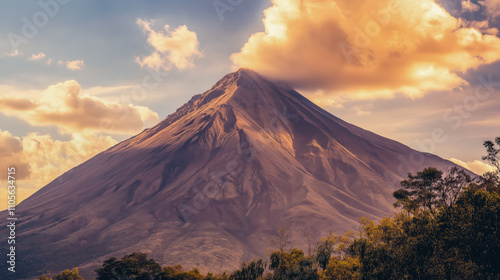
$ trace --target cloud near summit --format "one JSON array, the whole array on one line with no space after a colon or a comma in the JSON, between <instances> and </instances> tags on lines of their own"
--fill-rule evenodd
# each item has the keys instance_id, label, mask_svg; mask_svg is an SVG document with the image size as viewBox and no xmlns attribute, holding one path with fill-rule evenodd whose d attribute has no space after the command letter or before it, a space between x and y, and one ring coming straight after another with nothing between
<instances>
[{"instance_id":1,"label":"cloud near summit","mask_svg":"<svg viewBox=\"0 0 500 280\"><path fill-rule=\"evenodd\" d=\"M412 1L408 0L361 0L357 1L339 0L272 0L273 6L264 11L265 16L263 20L265 32L254 33L238 53L233 54L231 58L235 66L251 68L270 78L286 81L301 89L315 90L320 89L332 95L346 94L354 98L368 99L382 97L389 98L399 93L412 97L418 97L432 90L447 90L469 84L459 75L482 65L500 60L500 38L493 35L483 34L478 29L465 27L462 20L454 17L433 0Z\"/></svg>"}]
</instances>

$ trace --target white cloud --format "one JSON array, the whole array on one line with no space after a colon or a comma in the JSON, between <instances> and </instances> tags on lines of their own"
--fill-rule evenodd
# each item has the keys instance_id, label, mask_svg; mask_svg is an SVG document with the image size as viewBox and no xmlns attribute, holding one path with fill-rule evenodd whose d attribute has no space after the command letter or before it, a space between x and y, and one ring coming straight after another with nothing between
<instances>
[{"instance_id":1,"label":"white cloud","mask_svg":"<svg viewBox=\"0 0 500 280\"><path fill-rule=\"evenodd\" d=\"M154 48L154 52L144 58L136 57L136 62L143 67L147 66L158 71L159 69L169 70L174 66L180 70L193 67L194 65L193 61L195 57L201 57L202 53L199 49L199 44L197 36L195 32L189 30L186 25L183 25L171 30L169 25L164 25L164 31L152 29L154 22L153 20L147 21L148 20L137 19L137 24L142 28L144 33L148 34L147 42Z\"/></svg>"}]
</instances>

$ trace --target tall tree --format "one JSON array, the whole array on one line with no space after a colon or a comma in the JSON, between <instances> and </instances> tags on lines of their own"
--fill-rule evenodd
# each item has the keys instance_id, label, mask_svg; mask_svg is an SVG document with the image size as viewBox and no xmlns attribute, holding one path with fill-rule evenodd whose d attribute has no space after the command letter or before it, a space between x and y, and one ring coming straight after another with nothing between
<instances>
[{"instance_id":1,"label":"tall tree","mask_svg":"<svg viewBox=\"0 0 500 280\"><path fill-rule=\"evenodd\" d=\"M496 137L495 142L497 146L499 146L497 149L493 141L485 141L484 144L488 154L487 155L482 157L483 160L487 160L488 161L498 169L496 170L500 170L500 137Z\"/></svg>"}]
</instances>

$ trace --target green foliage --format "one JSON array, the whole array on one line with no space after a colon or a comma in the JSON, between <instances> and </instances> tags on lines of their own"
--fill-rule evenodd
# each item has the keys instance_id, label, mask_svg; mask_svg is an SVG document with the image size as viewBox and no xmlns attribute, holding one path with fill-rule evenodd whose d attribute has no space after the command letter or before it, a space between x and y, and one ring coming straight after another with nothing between
<instances>
[{"instance_id":1,"label":"green foliage","mask_svg":"<svg viewBox=\"0 0 500 280\"><path fill-rule=\"evenodd\" d=\"M83 277L79 275L78 268L75 268L71 270L65 270L59 274L53 277L51 274L45 275L47 274L44 274L37 279L40 280L81 280L85 279Z\"/></svg>"},{"instance_id":2,"label":"green foliage","mask_svg":"<svg viewBox=\"0 0 500 280\"><path fill-rule=\"evenodd\" d=\"M495 192L489 192L483 189L467 189L460 197L455 206L448 210L443 212L438 218L440 235L442 236L442 246L445 253L443 257L453 257L456 261L454 266L449 269L453 271L462 271L460 264L466 265L475 271L479 278L486 279L498 279L494 277L500 277L500 249L500 195ZM453 252L454 256L450 256L450 252Z\"/></svg>"},{"instance_id":3,"label":"green foliage","mask_svg":"<svg viewBox=\"0 0 500 280\"><path fill-rule=\"evenodd\" d=\"M147 255L144 253L132 253L132 254L125 256L121 259L111 258L105 261L104 262L101 268L95 269L98 275L97 280L110 280L114 279L119 280L124 278L131 279L145 280L150 279L160 279L161 266L152 259L147 259Z\"/></svg>"},{"instance_id":4,"label":"green foliage","mask_svg":"<svg viewBox=\"0 0 500 280\"><path fill-rule=\"evenodd\" d=\"M326 238L319 240L317 244L315 258L322 270L325 270L332 256L339 258L342 258L345 253L345 249L351 238L351 233L349 232L342 236L333 234L329 234Z\"/></svg>"},{"instance_id":5,"label":"green foliage","mask_svg":"<svg viewBox=\"0 0 500 280\"><path fill-rule=\"evenodd\" d=\"M159 274L159 278L157 279L178 280L195 280L212 279L216 279L218 278L213 278L213 275L212 275L205 277L200 273L198 269L195 268L190 271L184 271L184 269L179 265L172 267L164 267L161 274Z\"/></svg>"},{"instance_id":6,"label":"green foliage","mask_svg":"<svg viewBox=\"0 0 500 280\"><path fill-rule=\"evenodd\" d=\"M324 270L321 275L321 279L336 280L354 280L361 279L361 263L357 257L346 257L344 258L331 258L328 264Z\"/></svg>"},{"instance_id":7,"label":"green foliage","mask_svg":"<svg viewBox=\"0 0 500 280\"><path fill-rule=\"evenodd\" d=\"M362 279L500 279L500 209L500 197L497 193L488 191L472 183L458 197L455 203L450 207L443 207L435 213L429 209L417 211L410 215L404 213L398 213L392 218L383 219L377 226L371 221L363 221L363 227L362 235L353 242L349 248L349 252L352 257L358 257L361 264L361 273Z\"/></svg>"},{"instance_id":8,"label":"green foliage","mask_svg":"<svg viewBox=\"0 0 500 280\"><path fill-rule=\"evenodd\" d=\"M315 259L313 256L306 256L302 250L297 249L293 249L289 252L275 251L271 254L270 259L270 265L269 267L274 273L270 279L277 280L286 280L290 279L305 280L309 280L318 279L318 277Z\"/></svg>"},{"instance_id":9,"label":"green foliage","mask_svg":"<svg viewBox=\"0 0 500 280\"><path fill-rule=\"evenodd\" d=\"M229 277L229 279L234 280L255 280L261 278L266 268L267 264L266 262L261 259L257 259L259 260L254 260L248 264L244 263L242 265L240 270L237 270L232 273Z\"/></svg>"}]
</instances>

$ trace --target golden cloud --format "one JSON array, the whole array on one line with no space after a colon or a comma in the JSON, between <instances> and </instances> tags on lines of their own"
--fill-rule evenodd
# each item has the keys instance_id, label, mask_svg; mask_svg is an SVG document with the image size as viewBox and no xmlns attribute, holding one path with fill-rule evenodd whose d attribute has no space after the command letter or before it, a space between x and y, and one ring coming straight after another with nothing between
<instances>
[{"instance_id":1,"label":"golden cloud","mask_svg":"<svg viewBox=\"0 0 500 280\"><path fill-rule=\"evenodd\" d=\"M165 32L157 31L152 28L154 21L148 21L140 19L137 19L137 24L142 28L144 33L148 34L147 42L154 48L154 52L143 58L137 57L136 62L143 67L147 66L158 71L159 69L168 70L174 66L181 70L195 66L194 65L192 60L196 57L201 57L202 53L199 49L199 44L197 36L195 32L189 30L186 25L182 25L171 31L169 25L164 26Z\"/></svg>"},{"instance_id":2,"label":"golden cloud","mask_svg":"<svg viewBox=\"0 0 500 280\"><path fill-rule=\"evenodd\" d=\"M30 173L30 167L26 158L23 153L23 146L20 137L14 137L9 131L0 131L0 158L2 159L0 162L0 169L6 172L7 168L11 167L15 167L16 171L16 179L24 179L28 177ZM6 181L7 179L5 174L4 176L0 176L0 181Z\"/></svg>"},{"instance_id":3,"label":"golden cloud","mask_svg":"<svg viewBox=\"0 0 500 280\"><path fill-rule=\"evenodd\" d=\"M236 67L249 67L273 79L286 81L303 90L325 89L325 94L337 96L347 94L351 97L366 99L384 97L390 98L399 93L412 97L418 97L431 90L446 90L468 84L459 75L484 64L491 63L500 59L500 39L496 36L485 34L474 28L463 27L461 20L454 17L433 0L412 1L408 0L382 0L378 1L366 0L355 1L341 0L334 1L324 0L272 0L273 6L264 11L264 32L253 33L239 53L232 54L231 58Z\"/></svg>"},{"instance_id":4,"label":"golden cloud","mask_svg":"<svg viewBox=\"0 0 500 280\"><path fill-rule=\"evenodd\" d=\"M483 175L487 172L492 172L496 170L496 168L495 167L481 161L477 160L470 162L465 162L461 160L455 158L451 158L450 161L471 171L479 175Z\"/></svg>"},{"instance_id":5,"label":"golden cloud","mask_svg":"<svg viewBox=\"0 0 500 280\"><path fill-rule=\"evenodd\" d=\"M54 140L50 135L40 135L36 133L32 133L24 137L22 141L24 155L31 167L32 172L31 181L33 185L41 187L47 184L61 174L73 167L83 162L102 151L116 144L118 142L109 136L100 136L90 130L84 130L80 132L75 132L71 134L71 140L67 141Z\"/></svg>"},{"instance_id":6,"label":"golden cloud","mask_svg":"<svg viewBox=\"0 0 500 280\"><path fill-rule=\"evenodd\" d=\"M158 122L159 118L157 113L152 111L146 107L107 101L96 97L81 93L81 87L76 81L70 80L65 82L50 86L44 91L39 99L34 101L26 98L20 98L9 96L0 97L0 108L3 114L12 115L24 120L33 125L40 126L44 126L55 125L70 133L75 132L79 132L85 129L94 129L105 133L118 134L133 134L139 132L145 128Z\"/></svg>"},{"instance_id":7,"label":"golden cloud","mask_svg":"<svg viewBox=\"0 0 500 280\"><path fill-rule=\"evenodd\" d=\"M13 136L8 132L4 131L0 131L0 155L2 159L0 166L4 170L11 166L16 166L17 204L54 179L75 166L82 163L102 151L116 144L118 142L109 136L101 136L90 130L82 130L84 131L72 133L69 141L54 140L50 135L41 135L33 132L22 139ZM7 196L0 196L0 208L3 209L7 206ZM1 177L0 181L5 178Z\"/></svg>"}]
</instances>

